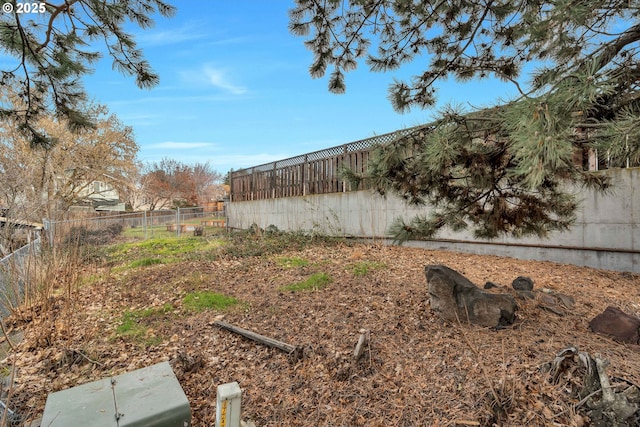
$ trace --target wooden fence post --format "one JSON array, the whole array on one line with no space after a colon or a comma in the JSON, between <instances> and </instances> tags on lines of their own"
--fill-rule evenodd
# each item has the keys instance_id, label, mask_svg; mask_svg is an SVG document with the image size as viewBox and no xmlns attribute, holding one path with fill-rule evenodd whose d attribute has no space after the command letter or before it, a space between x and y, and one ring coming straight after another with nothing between
<instances>
[{"instance_id":1,"label":"wooden fence post","mask_svg":"<svg viewBox=\"0 0 640 427\"><path fill-rule=\"evenodd\" d=\"M347 158L348 153L348 149L347 144L344 144L344 155L343 153L344 158ZM346 192L347 191L346 186L347 182L343 180L342 183L342 192ZM349 161L349 166L351 169L351 165ZM344 161L343 163L343 168L344 166Z\"/></svg>"},{"instance_id":2,"label":"wooden fence post","mask_svg":"<svg viewBox=\"0 0 640 427\"><path fill-rule=\"evenodd\" d=\"M307 187L306 176L308 174L305 173L308 166L308 156L306 153L304 156L304 160L301 171L301 175L302 195L304 196L306 195L308 191Z\"/></svg>"},{"instance_id":3,"label":"wooden fence post","mask_svg":"<svg viewBox=\"0 0 640 427\"><path fill-rule=\"evenodd\" d=\"M271 192L272 196L270 197L274 198L278 197L277 192L277 178L276 180L277 172L277 162L273 162L273 167L271 183L272 190Z\"/></svg>"}]
</instances>

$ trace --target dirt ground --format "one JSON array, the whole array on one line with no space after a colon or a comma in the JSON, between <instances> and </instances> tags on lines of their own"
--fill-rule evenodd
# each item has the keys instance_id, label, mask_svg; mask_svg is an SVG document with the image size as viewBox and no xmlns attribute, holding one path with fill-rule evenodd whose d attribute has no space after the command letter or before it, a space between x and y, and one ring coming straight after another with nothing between
<instances>
[{"instance_id":1,"label":"dirt ground","mask_svg":"<svg viewBox=\"0 0 640 427\"><path fill-rule=\"evenodd\" d=\"M640 316L640 275L541 262L380 245L336 243L314 245L274 255L241 257L218 257L149 266L123 272L105 270L84 272L100 279L88 280L71 294L52 297L46 306L35 307L9 320L8 327L24 330L24 339L2 366L14 364L19 368L11 400L18 412L33 417L41 416L48 393L169 360L190 402L194 426L214 426L216 386L237 380L242 390L242 419L253 421L257 427L290 425L295 426L580 426L590 424L575 390L581 383L580 370L568 371L558 383L552 383L545 368L558 352L570 346L608 360L608 375L640 385L640 351L589 331L588 322L608 306L615 306L632 315ZM490 291L513 293L511 282L520 275L534 279L536 300L518 299L517 321L501 331L443 321L430 310L424 267L430 264L443 264L455 269L482 287L487 280L500 286ZM239 298L243 304L223 311L186 312L183 307L183 295L194 290L210 290ZM148 340L122 338L115 333L125 311L167 306L174 309L143 319ZM281 351L261 345L213 325L218 319L304 349L299 361ZM285 292L280 287L305 280L314 273L326 273L332 280L323 290ZM574 297L574 307L559 306L553 312L542 307L542 288ZM355 362L352 355L362 329L371 337L362 358ZM283 258L307 259L308 265L285 265Z\"/></svg>"}]
</instances>

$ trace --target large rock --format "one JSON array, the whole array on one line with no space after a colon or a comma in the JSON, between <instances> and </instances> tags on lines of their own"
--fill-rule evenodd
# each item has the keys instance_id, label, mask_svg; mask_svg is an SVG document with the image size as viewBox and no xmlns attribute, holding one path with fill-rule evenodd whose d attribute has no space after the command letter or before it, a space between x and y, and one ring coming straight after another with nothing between
<instances>
[{"instance_id":1,"label":"large rock","mask_svg":"<svg viewBox=\"0 0 640 427\"><path fill-rule=\"evenodd\" d=\"M425 267L425 271L431 302L431 308L446 320L468 322L488 327L500 327L514 323L517 306L514 298L510 295L489 293L479 288L461 274L443 265L429 265Z\"/></svg>"},{"instance_id":2,"label":"large rock","mask_svg":"<svg viewBox=\"0 0 640 427\"><path fill-rule=\"evenodd\" d=\"M628 314L615 307L608 306L603 313L599 314L588 323L593 332L599 333L613 337L615 339L625 343L637 345L640 344L640 318L635 317Z\"/></svg>"},{"instance_id":3,"label":"large rock","mask_svg":"<svg viewBox=\"0 0 640 427\"><path fill-rule=\"evenodd\" d=\"M524 276L520 276L518 277L512 281L512 286L515 290L520 291L532 291L534 286L534 283L532 279L528 277Z\"/></svg>"}]
</instances>

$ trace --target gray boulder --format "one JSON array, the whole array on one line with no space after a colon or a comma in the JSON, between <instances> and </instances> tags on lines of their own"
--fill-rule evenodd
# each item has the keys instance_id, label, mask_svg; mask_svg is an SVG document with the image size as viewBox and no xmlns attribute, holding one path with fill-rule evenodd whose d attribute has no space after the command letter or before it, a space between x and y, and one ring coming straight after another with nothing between
<instances>
[{"instance_id":1,"label":"gray boulder","mask_svg":"<svg viewBox=\"0 0 640 427\"><path fill-rule=\"evenodd\" d=\"M512 285L513 288L518 291L532 291L534 286L534 283L532 279L528 277L524 276L520 276L513 280Z\"/></svg>"},{"instance_id":2,"label":"gray boulder","mask_svg":"<svg viewBox=\"0 0 640 427\"><path fill-rule=\"evenodd\" d=\"M442 317L450 321L468 322L487 327L500 327L512 324L515 320L515 313L517 306L515 299L511 295L503 294L494 294L483 290L476 286L460 273L443 265L429 265L425 267L425 271L431 303L431 308Z\"/></svg>"}]
</instances>

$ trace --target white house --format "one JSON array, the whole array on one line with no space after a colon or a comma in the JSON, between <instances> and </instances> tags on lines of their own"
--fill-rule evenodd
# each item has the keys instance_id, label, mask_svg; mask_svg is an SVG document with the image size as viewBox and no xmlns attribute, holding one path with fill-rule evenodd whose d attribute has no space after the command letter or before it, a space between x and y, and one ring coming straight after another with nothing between
<instances>
[{"instance_id":1,"label":"white house","mask_svg":"<svg viewBox=\"0 0 640 427\"><path fill-rule=\"evenodd\" d=\"M84 187L78 194L78 199L86 202L86 204L74 206L73 209L91 208L97 211L104 211L125 212L125 203L120 200L118 192L108 183L102 181L94 180L91 184Z\"/></svg>"}]
</instances>

